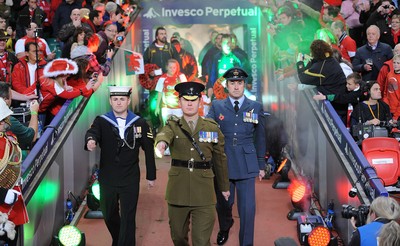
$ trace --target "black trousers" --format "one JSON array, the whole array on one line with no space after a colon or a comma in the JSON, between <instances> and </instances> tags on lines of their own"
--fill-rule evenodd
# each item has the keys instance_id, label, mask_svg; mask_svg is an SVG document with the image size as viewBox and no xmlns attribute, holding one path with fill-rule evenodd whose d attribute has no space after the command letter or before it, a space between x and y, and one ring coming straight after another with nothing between
<instances>
[{"instance_id":1,"label":"black trousers","mask_svg":"<svg viewBox=\"0 0 400 246\"><path fill-rule=\"evenodd\" d=\"M139 180L133 184L126 186L120 186L120 187L105 185L100 183L100 205L106 225L112 237L113 241L112 246L135 246L135 237L136 225L135 221L139 190Z\"/></svg>"}]
</instances>

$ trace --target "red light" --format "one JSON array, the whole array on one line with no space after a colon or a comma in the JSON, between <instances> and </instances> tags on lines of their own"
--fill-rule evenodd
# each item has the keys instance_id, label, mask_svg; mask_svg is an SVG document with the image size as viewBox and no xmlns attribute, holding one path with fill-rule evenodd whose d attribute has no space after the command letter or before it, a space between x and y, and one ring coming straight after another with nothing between
<instances>
[{"instance_id":1,"label":"red light","mask_svg":"<svg viewBox=\"0 0 400 246\"><path fill-rule=\"evenodd\" d=\"M281 163L277 170L278 174L280 172L285 165L287 161L287 159L284 159Z\"/></svg>"},{"instance_id":2,"label":"red light","mask_svg":"<svg viewBox=\"0 0 400 246\"><path fill-rule=\"evenodd\" d=\"M319 226L320 227L315 227L310 233L308 237L308 242L310 246L326 246L329 244L331 236L330 233L329 229L325 227Z\"/></svg>"},{"instance_id":3,"label":"red light","mask_svg":"<svg viewBox=\"0 0 400 246\"><path fill-rule=\"evenodd\" d=\"M296 203L300 201L305 197L307 189L307 186L304 181L303 183L302 181L294 180L290 185L288 188L288 190L292 200L292 202Z\"/></svg>"}]
</instances>

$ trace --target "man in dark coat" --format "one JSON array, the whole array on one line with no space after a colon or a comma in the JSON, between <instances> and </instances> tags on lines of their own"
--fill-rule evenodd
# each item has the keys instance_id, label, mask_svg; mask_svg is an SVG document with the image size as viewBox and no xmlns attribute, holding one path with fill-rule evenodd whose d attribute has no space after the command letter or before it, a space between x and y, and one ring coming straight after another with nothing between
<instances>
[{"instance_id":1,"label":"man in dark coat","mask_svg":"<svg viewBox=\"0 0 400 246\"><path fill-rule=\"evenodd\" d=\"M229 97L223 100L214 100L207 117L215 120L219 125L221 130L225 137L225 152L228 158L228 167L230 186L230 196L227 203L220 194L220 192L216 192L217 196L217 208L220 230L217 237L217 245L223 245L228 239L229 235L229 231L233 224L232 212L232 208L235 198L235 189L237 194L237 204L240 220L239 245L254 245L254 227L256 203L255 200L255 178L259 177L260 181L265 175L265 156L266 152L265 125L264 111L261 103L251 100L244 96L245 80L248 76L243 69L235 67L227 70L223 76L227 81L227 86Z\"/></svg>"},{"instance_id":2,"label":"man in dark coat","mask_svg":"<svg viewBox=\"0 0 400 246\"><path fill-rule=\"evenodd\" d=\"M79 9L83 6L80 0L79 1L75 0L63 0L61 4L58 7L54 15L52 23L53 31L53 36L57 37L59 30L66 24L71 22L72 20L71 21L70 15L73 9Z\"/></svg>"},{"instance_id":3,"label":"man in dark coat","mask_svg":"<svg viewBox=\"0 0 400 246\"><path fill-rule=\"evenodd\" d=\"M125 86L110 86L110 102L112 111L100 116L96 117L92 125L85 135L85 150L93 151L98 144L101 150L99 176L100 192L100 206L103 213L105 222L113 240L112 246L123 245L135 245L135 235L136 225L135 220L139 191L140 172L139 163L139 153L140 147L144 150L146 159L146 177L149 187L153 187L156 177L156 170L154 156L154 143L152 134L145 120L129 111L131 87Z\"/></svg>"}]
</instances>

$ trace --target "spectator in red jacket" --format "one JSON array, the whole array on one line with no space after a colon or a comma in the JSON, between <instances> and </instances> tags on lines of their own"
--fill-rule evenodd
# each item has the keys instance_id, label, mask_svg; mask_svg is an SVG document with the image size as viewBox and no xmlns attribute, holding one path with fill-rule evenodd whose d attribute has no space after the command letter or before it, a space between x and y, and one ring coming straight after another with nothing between
<instances>
[{"instance_id":1,"label":"spectator in red jacket","mask_svg":"<svg viewBox=\"0 0 400 246\"><path fill-rule=\"evenodd\" d=\"M39 113L46 116L44 120L41 116L41 120L44 126L48 125L54 117L59 111L66 100L75 98L81 95L85 95L93 88L94 83L88 83L87 86L79 89L69 86L66 81L69 76L78 72L78 65L73 61L68 59L64 59L56 59L49 63L44 67L43 76L40 80L40 98L41 102L39 110ZM33 85L25 90L23 94L30 94L36 90L36 87Z\"/></svg>"},{"instance_id":2,"label":"spectator in red jacket","mask_svg":"<svg viewBox=\"0 0 400 246\"><path fill-rule=\"evenodd\" d=\"M25 46L25 57L19 59L20 62L16 64L13 70L12 75L12 88L16 91L20 93L24 93L26 89L32 85L35 85L36 83L43 74L43 68L47 61L41 60L37 60L37 54L38 45L33 42L28 42Z\"/></svg>"}]
</instances>

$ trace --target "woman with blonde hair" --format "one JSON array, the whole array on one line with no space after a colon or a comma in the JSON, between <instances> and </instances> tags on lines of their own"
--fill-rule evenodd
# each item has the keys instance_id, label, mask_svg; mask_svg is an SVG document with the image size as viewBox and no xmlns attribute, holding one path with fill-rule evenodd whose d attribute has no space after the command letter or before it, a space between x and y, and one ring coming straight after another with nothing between
<instances>
[{"instance_id":1,"label":"woman with blonde hair","mask_svg":"<svg viewBox=\"0 0 400 246\"><path fill-rule=\"evenodd\" d=\"M390 222L384 225L381 230L378 241L378 245L381 246L387 246L400 245L400 225L395 221L390 221Z\"/></svg>"},{"instance_id":2,"label":"woman with blonde hair","mask_svg":"<svg viewBox=\"0 0 400 246\"><path fill-rule=\"evenodd\" d=\"M381 196L374 199L370 206L366 224L357 228L353 233L352 237L349 243L349 246L362 245L377 245L378 240L381 236L380 233L384 225L389 223L400 218L400 207L398 203L394 198ZM352 217L352 223L355 228L355 221ZM393 245L399 245L397 244L390 244ZM386 231L384 235L387 233Z\"/></svg>"}]
</instances>

